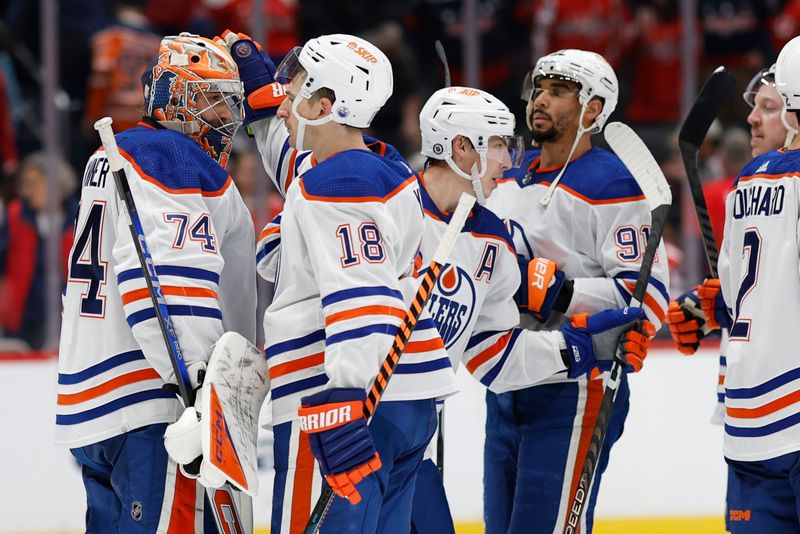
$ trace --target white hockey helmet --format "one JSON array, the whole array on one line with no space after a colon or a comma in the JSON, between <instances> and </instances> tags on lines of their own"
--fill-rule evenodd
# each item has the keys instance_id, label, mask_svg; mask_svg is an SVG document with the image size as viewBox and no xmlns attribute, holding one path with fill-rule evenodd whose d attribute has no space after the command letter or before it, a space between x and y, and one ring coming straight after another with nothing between
<instances>
[{"instance_id":1,"label":"white hockey helmet","mask_svg":"<svg viewBox=\"0 0 800 534\"><path fill-rule=\"evenodd\" d=\"M306 77L291 110L300 122L300 130L298 134L298 145L302 145L302 133L305 125L319 125L330 121L357 128L367 128L376 114L392 94L393 86L393 74L390 62L380 49L361 38L345 34L323 35L307 41L303 47L295 47L284 59L276 70L276 80L287 85L301 69L305 71ZM330 89L335 95L331 114L320 119L308 120L301 117L295 112L301 99L309 99L320 88Z\"/></svg>"},{"instance_id":2,"label":"white hockey helmet","mask_svg":"<svg viewBox=\"0 0 800 534\"><path fill-rule=\"evenodd\" d=\"M780 53L776 62L775 79L775 85L778 92L784 100L785 106L788 111L800 110L800 35L789 41L783 48Z\"/></svg>"},{"instance_id":3,"label":"white hockey helmet","mask_svg":"<svg viewBox=\"0 0 800 534\"><path fill-rule=\"evenodd\" d=\"M479 203L483 204L485 200L480 180L486 171L491 141L500 138L503 142L503 153L497 156L508 162L511 168L521 165L524 154L524 144L521 137L514 134L515 124L515 117L500 100L487 92L477 89L465 87L447 87L437 91L428 99L419 116L422 141L421 153L430 158L445 161L456 174L471 181ZM479 155L479 168L475 165L469 175L458 167L452 159L452 140L459 135L468 138Z\"/></svg>"},{"instance_id":4,"label":"white hockey helmet","mask_svg":"<svg viewBox=\"0 0 800 534\"><path fill-rule=\"evenodd\" d=\"M604 102L602 110L588 130L592 134L600 131L618 103L619 87L616 75L610 64L600 55L594 52L575 49L563 49L540 58L533 69L526 76L523 86L522 98L527 102L541 79L546 78L565 80L578 84L579 88L579 101L583 107L594 97L602 98Z\"/></svg>"}]
</instances>

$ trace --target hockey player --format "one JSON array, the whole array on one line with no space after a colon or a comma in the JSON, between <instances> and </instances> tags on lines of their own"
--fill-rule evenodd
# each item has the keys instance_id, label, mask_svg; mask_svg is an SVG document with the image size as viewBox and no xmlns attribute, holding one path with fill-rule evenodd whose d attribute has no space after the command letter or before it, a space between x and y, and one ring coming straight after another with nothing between
<instances>
[{"instance_id":1,"label":"hockey player","mask_svg":"<svg viewBox=\"0 0 800 534\"><path fill-rule=\"evenodd\" d=\"M791 381L791 375L797 366L791 358L763 358L767 354L781 354L780 347L791 346L791 327L780 322L793 317L785 308L776 313L765 303L778 298L790 305L798 299L790 297L798 288L797 271L784 272L781 267L797 260L797 193L792 191L795 163L797 113L800 103L792 96L800 85L792 71L796 68L800 42L795 39L784 47L776 64L755 76L744 95L746 102L755 104L749 118L753 159L734 182L726 197L725 226L720 252L719 279L711 278L670 304L670 328L677 346L685 355L694 353L703 337L722 328L729 328L724 386L719 394L724 404L725 441L724 451L728 467L726 526L730 532L763 532L796 531L800 526L797 519L798 497L794 475L785 465L795 462L800 445L800 434L792 427L794 404L780 389ZM758 204L755 209L743 203L747 195ZM777 204L779 191L780 207L760 209L762 205ZM768 282L779 278L782 285L778 288ZM776 224L788 218L786 229Z\"/></svg>"},{"instance_id":2,"label":"hockey player","mask_svg":"<svg viewBox=\"0 0 800 534\"><path fill-rule=\"evenodd\" d=\"M364 400L416 289L415 260L424 224L416 175L404 164L370 151L361 135L392 92L392 69L385 55L370 43L347 34L315 37L289 54L275 72L251 40L230 38L231 49L242 70L249 107L248 121L273 114L282 89L273 79L289 82L275 118L251 125L268 169L286 195L286 206L274 233L281 241L275 297L264 318L266 349L272 383L276 470L271 532L302 532L321 487L320 471L337 494L321 532L408 532L415 474L436 424L435 401L458 391L452 367L431 318L424 312L368 428L362 410ZM301 176L295 175L301 157L314 162ZM291 174L285 176L282 156L291 153ZM274 166L272 146L282 147ZM260 247L258 257L263 260L266 252Z\"/></svg>"},{"instance_id":3,"label":"hockey player","mask_svg":"<svg viewBox=\"0 0 800 534\"><path fill-rule=\"evenodd\" d=\"M512 298L519 288L519 269L510 239L500 220L480 205L474 209L457 243L448 267L436 287L428 307L455 366L463 359L469 370L486 385L500 391L524 387L569 367L561 349L589 339L590 333L635 322L638 312L611 312L591 318L592 330L537 333L518 330L519 315ZM421 264L432 254L449 219L449 214L462 190L474 193L482 204L496 186L497 180L521 154L521 140L513 135L514 125L513 115L495 97L476 89L459 87L440 90L432 96L422 112L423 154L429 157L430 166L420 181L420 192L425 215L425 232L422 239ZM256 122L253 126L267 168L279 188L284 191L301 175L315 165L316 158L308 152L299 152L288 145L275 120ZM453 529L440 479L431 461L426 459L417 475L417 483L426 486L416 493L414 507L414 529L419 532L446 532ZM246 90L250 93L251 114L266 113L275 107L280 90L266 85L273 76L262 60L256 69L249 61L258 57L253 46L241 59L234 40L232 48L241 68ZM281 231L279 220L264 230L259 246L259 271L272 280ZM628 346L631 368L640 369L648 338L631 331ZM584 351L586 358L570 364L570 372L576 375L588 373L595 365L594 351ZM400 159L391 146L371 142L371 147L380 155L393 160ZM598 357L612 355L619 336L608 336L609 347L597 351ZM642 324L640 328L649 332L650 324Z\"/></svg>"},{"instance_id":4,"label":"hockey player","mask_svg":"<svg viewBox=\"0 0 800 534\"><path fill-rule=\"evenodd\" d=\"M169 458L164 444L165 428L183 411L180 401L162 386L176 382L128 227L128 215L120 199L103 150L90 157L83 179L75 241L70 254L59 352L57 442L68 445L81 466L87 497L86 532L174 532L215 531L209 508L204 508L204 490ZM223 44L191 34L163 38L152 67L143 75L145 118L135 127L116 135L125 169L193 387L199 387L212 345L228 329L250 340L255 340L255 286L254 237L250 215L224 166L234 134L241 123L242 86L237 68Z\"/></svg>"},{"instance_id":5,"label":"hockey player","mask_svg":"<svg viewBox=\"0 0 800 534\"><path fill-rule=\"evenodd\" d=\"M564 50L542 57L525 80L523 99L527 102L526 121L539 148L526 153L526 163L504 179L486 205L507 222L521 264L523 288L547 287L538 294L520 290L518 304L550 328L567 323L569 316L628 304L644 251L650 223L649 207L634 179L616 155L591 146L590 134L600 131L617 104L618 88L615 72L599 54L577 50ZM570 375L559 376L536 386L500 395L487 391L487 418L484 469L486 533L561 532L571 504L603 393L603 381ZM619 438L628 408L628 385L623 377L580 531L591 532L597 490L613 444ZM660 326L668 300L666 254L661 243L644 300L644 312L656 328ZM522 324L536 327L528 317Z\"/></svg>"},{"instance_id":6,"label":"hockey player","mask_svg":"<svg viewBox=\"0 0 800 534\"><path fill-rule=\"evenodd\" d=\"M781 97L775 87L775 63L768 68L762 69L752 78L743 94L744 100L752 109L747 118L751 136L751 158L790 144L797 132L797 120L793 114L787 114ZM701 340L712 331L706 325L696 288L685 293L674 301L670 302L667 320L675 345L681 353L688 355L694 354L698 348ZM718 392L720 407L724 401L724 391L723 380L725 373L725 357L721 358L720 386ZM706 198L707 203L716 202L716 199ZM723 342L722 350L724 355L725 347Z\"/></svg>"},{"instance_id":7,"label":"hockey player","mask_svg":"<svg viewBox=\"0 0 800 534\"><path fill-rule=\"evenodd\" d=\"M625 343L630 370L640 370L650 336L656 332L647 320L636 326L642 331L621 332L633 327L635 321L644 315L641 309L605 311L588 318L591 328L575 330L576 321L550 333L519 329L519 312L513 299L520 289L520 272L514 247L502 221L484 206L505 171L519 166L523 157L522 139L514 134L514 117L506 106L490 94L474 88L452 87L438 90L427 102L420 115L423 155L429 158L424 172L420 174L422 201L427 223L421 250L424 264L433 253L462 191L474 193L479 203L470 216L430 300L429 307L455 368L461 361L475 378L495 393L524 389L556 374L565 372L572 377L588 375L598 363L609 364L619 342ZM414 531L420 534L453 532L440 476L432 460L426 459L418 474L414 506ZM578 342L594 349L584 352L586 359L576 360L567 357ZM607 329L618 329L616 335L589 337ZM532 291L540 298L545 294L533 287Z\"/></svg>"},{"instance_id":8,"label":"hockey player","mask_svg":"<svg viewBox=\"0 0 800 534\"><path fill-rule=\"evenodd\" d=\"M712 330L728 326L729 332L725 386L725 418L724 455L729 466L728 525L731 532L795 532L800 530L797 462L800 451L800 431L794 381L798 371L798 359L790 349L798 344L796 322L799 314L800 292L798 233L800 197L797 187L800 141L796 137L788 147L763 153L747 164L733 185L726 199L725 229L719 259L719 279L708 279L697 289L706 323ZM800 110L798 66L800 59L800 38L795 38L784 46L776 63L775 84L788 112L797 115Z\"/></svg>"}]
</instances>

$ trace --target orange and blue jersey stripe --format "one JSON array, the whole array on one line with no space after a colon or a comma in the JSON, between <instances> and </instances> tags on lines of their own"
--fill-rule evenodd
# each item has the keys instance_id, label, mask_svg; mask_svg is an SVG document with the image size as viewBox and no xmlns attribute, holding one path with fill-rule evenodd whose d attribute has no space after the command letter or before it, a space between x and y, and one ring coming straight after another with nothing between
<instances>
[{"instance_id":1,"label":"orange and blue jersey stripe","mask_svg":"<svg viewBox=\"0 0 800 534\"><path fill-rule=\"evenodd\" d=\"M770 393L791 383L800 380L800 368L795 368L753 387L741 388L726 388L725 392L726 402L726 417L725 431L728 435L736 437L762 437L779 432L800 423L800 393L795 386L785 394L777 398L771 398ZM732 423L735 419L755 422L760 419L765 418L769 419L778 412L788 408L798 410L792 414L759 426L739 426ZM766 396L771 399L767 402L760 400Z\"/></svg>"}]
</instances>

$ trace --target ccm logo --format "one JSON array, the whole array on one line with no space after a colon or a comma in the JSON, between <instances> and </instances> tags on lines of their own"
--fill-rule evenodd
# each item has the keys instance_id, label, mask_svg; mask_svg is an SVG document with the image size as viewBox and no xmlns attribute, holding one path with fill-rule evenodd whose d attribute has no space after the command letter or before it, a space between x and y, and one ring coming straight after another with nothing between
<instances>
[{"instance_id":1,"label":"ccm logo","mask_svg":"<svg viewBox=\"0 0 800 534\"><path fill-rule=\"evenodd\" d=\"M744 522L750 521L751 517L751 510L730 510L729 515L730 521L735 522L746 521Z\"/></svg>"},{"instance_id":2,"label":"ccm logo","mask_svg":"<svg viewBox=\"0 0 800 534\"><path fill-rule=\"evenodd\" d=\"M363 58L368 62L375 65L378 61L376 57L370 52L364 48L358 45L354 42L349 42L347 46L357 54Z\"/></svg>"},{"instance_id":3,"label":"ccm logo","mask_svg":"<svg viewBox=\"0 0 800 534\"><path fill-rule=\"evenodd\" d=\"M313 432L337 426L347 422L350 422L352 418L350 405L345 405L322 412L299 416L300 425L302 430L308 432Z\"/></svg>"}]
</instances>

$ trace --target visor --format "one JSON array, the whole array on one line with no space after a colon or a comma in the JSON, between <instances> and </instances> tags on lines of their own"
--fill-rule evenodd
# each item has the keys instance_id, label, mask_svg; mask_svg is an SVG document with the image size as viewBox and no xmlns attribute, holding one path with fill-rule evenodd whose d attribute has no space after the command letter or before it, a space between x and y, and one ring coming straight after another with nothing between
<instances>
[{"instance_id":1,"label":"visor","mask_svg":"<svg viewBox=\"0 0 800 534\"><path fill-rule=\"evenodd\" d=\"M488 143L487 158L506 163L512 168L520 167L524 159L525 149L523 138L518 135L512 135L510 136L491 136Z\"/></svg>"},{"instance_id":2,"label":"visor","mask_svg":"<svg viewBox=\"0 0 800 534\"><path fill-rule=\"evenodd\" d=\"M764 68L753 77L748 84L742 96L745 102L752 108L755 106L755 97L762 85L774 85L775 82L774 77L774 73L770 73L770 68Z\"/></svg>"},{"instance_id":3,"label":"visor","mask_svg":"<svg viewBox=\"0 0 800 534\"><path fill-rule=\"evenodd\" d=\"M539 81L544 78L561 80L571 82L576 84L579 92L582 88L582 83L577 79L571 76L557 72L547 73L533 69L532 69L525 75L520 96L523 101L529 102L532 96L533 90L536 88Z\"/></svg>"},{"instance_id":4,"label":"visor","mask_svg":"<svg viewBox=\"0 0 800 534\"><path fill-rule=\"evenodd\" d=\"M303 68L299 59L302 47L296 46L286 55L277 68L275 74L275 80L282 84L287 85L291 82L292 78Z\"/></svg>"}]
</instances>

